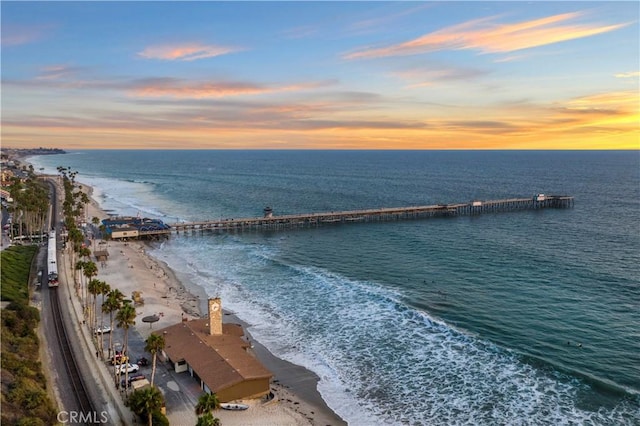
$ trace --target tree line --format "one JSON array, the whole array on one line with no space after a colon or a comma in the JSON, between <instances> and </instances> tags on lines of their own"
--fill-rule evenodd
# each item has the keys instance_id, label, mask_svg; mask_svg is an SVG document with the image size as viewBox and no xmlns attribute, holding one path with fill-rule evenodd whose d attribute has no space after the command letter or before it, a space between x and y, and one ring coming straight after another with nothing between
<instances>
[{"instance_id":1,"label":"tree line","mask_svg":"<svg viewBox=\"0 0 640 426\"><path fill-rule=\"evenodd\" d=\"M90 200L87 194L82 191L82 186L76 183L77 172L72 171L68 168L58 167L64 190L64 200L62 204L64 216L64 224L70 246L72 268L75 293L82 305L85 322L89 325L99 360L119 360L114 366L114 382L121 390L122 374L122 365L128 361L128 351L129 331L135 324L136 312L131 300L126 298L120 290L101 280L96 279L98 272L98 265L91 259L92 251L84 232L78 225L87 214L87 206ZM152 355L152 367L150 386L135 391L129 394L128 379L128 369L124 374L124 394L125 402L133 412L146 420L149 426L156 425L169 425L168 420L161 411L164 406L163 395L154 383L158 355L165 348L165 341L162 335L151 333L145 341L145 350ZM199 416L197 426L220 426L220 420L214 417L211 412L220 408L220 404L215 394L206 393L201 396L195 409ZM104 314L108 315L110 328L118 327L124 330L123 349L117 358L111 332L107 348L107 354L105 358L104 333L96 333L99 319L101 331L104 324ZM104 226L100 226L100 219L94 216L90 222L99 229L102 239L106 236ZM100 309L97 305L100 297Z\"/></svg>"}]
</instances>

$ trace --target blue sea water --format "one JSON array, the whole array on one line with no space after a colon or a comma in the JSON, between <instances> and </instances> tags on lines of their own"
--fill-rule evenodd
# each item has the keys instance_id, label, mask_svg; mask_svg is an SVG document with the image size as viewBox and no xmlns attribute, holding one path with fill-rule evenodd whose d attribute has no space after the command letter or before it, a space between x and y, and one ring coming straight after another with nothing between
<instances>
[{"instance_id":1,"label":"blue sea water","mask_svg":"<svg viewBox=\"0 0 640 426\"><path fill-rule=\"evenodd\" d=\"M202 286L210 296L222 296L224 306L251 324L250 333L278 356L311 369L320 376L319 389L327 403L350 424L611 425L640 425L640 154L635 151L133 151L73 151L65 155L30 157L35 167L54 174L59 165L79 171L78 180L93 185L100 205L115 214L152 216L169 222L259 216L268 204L278 214L421 205L531 196L537 192L575 196L574 208L396 222L338 225L283 231L175 236L150 250L152 255L167 262L183 280Z\"/></svg>"}]
</instances>

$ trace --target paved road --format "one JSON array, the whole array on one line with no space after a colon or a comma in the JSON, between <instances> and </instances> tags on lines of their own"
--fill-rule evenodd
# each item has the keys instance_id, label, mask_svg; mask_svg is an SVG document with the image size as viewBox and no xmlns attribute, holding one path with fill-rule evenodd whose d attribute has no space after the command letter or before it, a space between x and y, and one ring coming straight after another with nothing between
<instances>
[{"instance_id":1,"label":"paved road","mask_svg":"<svg viewBox=\"0 0 640 426\"><path fill-rule=\"evenodd\" d=\"M163 362L158 357L154 384L160 389L164 396L168 415L172 416L181 412L181 418L188 418L192 416L193 424L197 421L194 410L199 396L202 392L197 381L187 373L175 373L171 364ZM131 362L135 362L139 357L146 357L149 361L149 365L140 367L139 373L144 374L150 381L152 369L151 363L152 359L150 354L144 351L145 343L143 337L134 329L129 329L129 335L128 350ZM124 339L124 330L116 328L112 332L115 350L121 349ZM113 367L105 360L105 364L113 377ZM191 424L190 419L183 424ZM106 343L109 335L105 334Z\"/></svg>"}]
</instances>

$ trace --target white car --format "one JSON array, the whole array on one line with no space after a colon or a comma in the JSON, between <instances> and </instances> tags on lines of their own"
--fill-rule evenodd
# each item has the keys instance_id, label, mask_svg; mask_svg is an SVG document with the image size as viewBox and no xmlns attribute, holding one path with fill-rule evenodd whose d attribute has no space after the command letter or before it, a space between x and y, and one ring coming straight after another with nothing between
<instances>
[{"instance_id":1,"label":"white car","mask_svg":"<svg viewBox=\"0 0 640 426\"><path fill-rule=\"evenodd\" d=\"M130 373L134 373L138 371L140 367L136 364L125 363L127 364L117 365L115 370L116 374L120 373L123 374L126 372Z\"/></svg>"},{"instance_id":2,"label":"white car","mask_svg":"<svg viewBox=\"0 0 640 426\"><path fill-rule=\"evenodd\" d=\"M106 325L101 327L100 326L98 327L94 330L94 334L98 334L109 333L111 332L111 327Z\"/></svg>"}]
</instances>

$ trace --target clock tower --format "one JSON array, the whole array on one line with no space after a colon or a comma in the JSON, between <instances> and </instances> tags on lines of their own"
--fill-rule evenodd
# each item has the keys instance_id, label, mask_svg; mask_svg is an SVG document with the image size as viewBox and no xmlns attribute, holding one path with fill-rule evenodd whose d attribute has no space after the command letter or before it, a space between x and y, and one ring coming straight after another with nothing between
<instances>
[{"instance_id":1,"label":"clock tower","mask_svg":"<svg viewBox=\"0 0 640 426\"><path fill-rule=\"evenodd\" d=\"M222 313L221 300L218 296L218 298L209 299L208 302L209 326L209 335L222 335Z\"/></svg>"}]
</instances>

